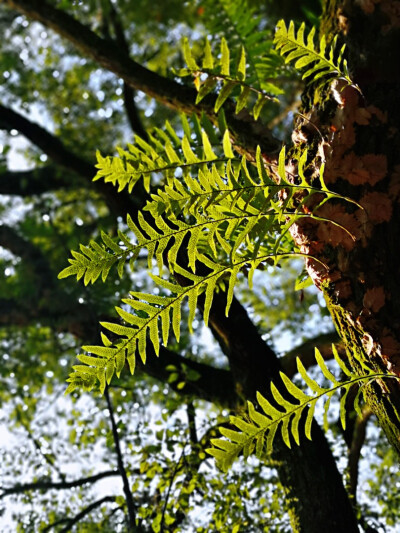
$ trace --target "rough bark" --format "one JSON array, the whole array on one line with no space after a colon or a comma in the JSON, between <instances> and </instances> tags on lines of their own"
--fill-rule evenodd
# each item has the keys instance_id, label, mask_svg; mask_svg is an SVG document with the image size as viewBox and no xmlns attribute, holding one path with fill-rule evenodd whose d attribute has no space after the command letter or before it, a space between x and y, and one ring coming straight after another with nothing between
<instances>
[{"instance_id":1,"label":"rough bark","mask_svg":"<svg viewBox=\"0 0 400 533\"><path fill-rule=\"evenodd\" d=\"M324 177L329 188L358 202L360 207L345 201L325 203L316 213L342 225L353 234L353 239L343 230L327 222L322 223L309 219L304 219L292 229L292 235L302 251L326 264L327 270L311 258L307 260L307 268L316 286L323 291L330 311L339 334L345 342L353 368L363 374L361 362L393 376L400 377L400 292L398 288L399 264L396 260L400 230L400 213L398 206L400 195L400 166L399 135L400 111L399 101L400 87L400 1L363 2L330 0L326 2L322 28L328 35L335 30L348 45L351 76L358 88L334 81L328 90L314 87L305 100L303 117L297 124L297 130L308 131L307 145L312 147L313 157L309 166L310 180L318 180L319 170L322 160L327 161ZM400 389L398 380L387 379L373 384L367 388L367 400L394 448L400 453ZM297 149L304 149L304 142L299 140Z\"/></svg>"}]
</instances>

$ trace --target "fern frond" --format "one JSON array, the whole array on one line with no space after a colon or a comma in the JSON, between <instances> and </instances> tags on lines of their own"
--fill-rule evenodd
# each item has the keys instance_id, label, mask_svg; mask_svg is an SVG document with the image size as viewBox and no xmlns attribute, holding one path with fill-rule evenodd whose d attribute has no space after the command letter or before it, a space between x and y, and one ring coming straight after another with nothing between
<instances>
[{"instance_id":1,"label":"fern frond","mask_svg":"<svg viewBox=\"0 0 400 533\"><path fill-rule=\"evenodd\" d=\"M323 181L321 170L321 188L309 186L302 170L307 156L306 150L301 156L298 167L298 184L289 183L285 169L285 148L281 150L276 175L273 180L267 173L262 161L261 150L256 148L256 168L249 169L244 157L241 161L231 158L233 154L228 146L229 134L227 129L224 135L225 155L230 157L225 164L212 162L210 166L204 164L198 170L198 176L196 180L187 172L181 179L170 178L165 186L159 190L145 208L152 215L146 217L140 212L136 224L128 215L127 220L128 227L135 237L134 241L122 231L118 231L118 241L105 234L101 233L102 245L92 241L86 246L81 245L80 252L72 252L69 266L58 275L60 279L74 274L78 279L83 278L85 284L93 283L101 276L104 282L112 266L117 265L120 278L123 274L124 266L128 261L133 271L135 261L142 248L147 250L148 263L150 270L155 259L161 275L167 251L169 267L173 270L180 249L183 243L187 246L188 264L194 273L199 256L207 249L216 259L218 247L234 261L237 254L241 258L241 248L245 247L249 258L257 257L260 246L270 245L269 254L288 253L294 249L281 247L289 228L300 218L308 217L334 224L354 238L348 230L336 222L302 210L303 204L315 193L325 196L316 207L331 199L353 200L328 190ZM206 134L202 131L204 151L208 151ZM301 192L302 201L294 201L294 195ZM282 204L279 194L284 190L286 198ZM191 158L189 148L185 147L186 157ZM201 242L206 242L206 247L197 246ZM196 166L195 162L186 167ZM186 222L181 215L188 217Z\"/></svg>"},{"instance_id":2,"label":"fern frond","mask_svg":"<svg viewBox=\"0 0 400 533\"><path fill-rule=\"evenodd\" d=\"M276 96L283 93L282 89L276 85L274 80L280 73L279 68L282 62L280 57L273 48L272 31L262 28L262 17L258 16L254 8L245 0L238 2L234 0L203 0L202 4L204 8L209 33L215 36L224 35L229 45L232 68L241 63L241 50L244 49L246 54L246 73L248 85L265 92ZM212 64L206 68L213 68Z\"/></svg>"},{"instance_id":3,"label":"fern frond","mask_svg":"<svg viewBox=\"0 0 400 533\"><path fill-rule=\"evenodd\" d=\"M149 340L158 356L161 338L164 345L168 343L171 327L175 338L179 343L182 305L187 299L189 310L188 326L191 331L199 296L205 294L203 316L205 324L207 324L216 287L222 282L227 288L226 311L227 316L233 297L233 292L238 273L246 267L249 277L261 263L277 258L294 257L302 254L261 255L252 259L244 258L239 261L223 264L212 261L209 257L199 254L199 260L210 272L205 276L200 276L175 264L174 270L180 276L185 278L191 285L183 286L151 274L153 281L165 292L169 292L171 296L130 292L130 298L121 300L125 307L117 307L116 310L124 324L116 324L102 321L101 326L118 338L115 342L111 342L106 335L102 336L103 346L82 346L89 353L77 355L78 360L84 365L75 365L69 379L68 393L81 385L87 390L94 387L98 381L102 393L106 384L110 382L115 372L118 377L127 361L133 374L136 364L136 352L144 364L146 360L147 341Z\"/></svg>"},{"instance_id":4,"label":"fern frond","mask_svg":"<svg viewBox=\"0 0 400 533\"><path fill-rule=\"evenodd\" d=\"M228 129L224 133L220 158L213 151L209 135L197 127L196 136L200 142L194 150L191 140L192 133L187 119L182 120L184 133L181 139L166 124L166 132L160 131L147 143L139 141L139 147L129 147L130 152L120 151L123 169L128 164L139 173L163 172L167 178L166 183L147 206L148 214L139 213L136 222L127 216L127 226L135 239L119 230L117 240L101 233L102 244L92 242L72 254L70 265L59 274L60 279L74 274L86 284L95 282L101 276L104 281L113 265L118 265L118 274L122 276L125 264L129 262L132 267L141 249L147 251L149 269L153 270L153 262L157 263L160 276L150 275L163 292L170 292L170 296L133 293L117 311L124 324L102 324L118 338L113 343L103 334L103 346L86 346L88 354L77 356L81 363L70 377L68 392L80 385L89 390L99 381L101 391L116 372L118 376L127 361L132 373L135 367L137 350L144 363L148 337L158 355L160 338L167 344L170 332L170 320L172 314L172 329L178 341L180 333L181 309L186 298L189 306L189 329L192 323L199 296L204 293L204 319L207 323L215 290L220 285L227 293L226 314L231 304L235 285L239 272L246 272L250 287L255 270L265 263L276 262L281 258L300 256L286 238L287 229L301 217L311 217L326 221L311 213L301 211L304 199L317 192L326 200L339 198L352 201L328 190L321 177L321 188L309 186L303 170L307 157L306 151L299 159L297 185L285 173L285 148L280 152L278 165L273 177L269 176L262 159L261 150L257 147L255 167L248 168L245 160L236 158L232 149ZM188 281L185 288L162 278L163 263L167 259L170 270ZM187 270L178 265L178 255L184 242L187 249ZM128 182L117 173L105 178L124 187ZM208 274L202 277L196 273L197 262ZM182 176L179 180L173 175L179 166L182 170ZM192 178L191 171L195 167L198 171L197 178ZM284 420L285 438L289 421Z\"/></svg>"},{"instance_id":5,"label":"fern frond","mask_svg":"<svg viewBox=\"0 0 400 533\"><path fill-rule=\"evenodd\" d=\"M187 119L182 116L182 127L185 133L180 139L167 120L164 130L156 128L147 142L138 136L135 137L136 145L128 145L127 150L117 147L118 156L110 156L104 157L97 150L97 173L92 181L102 179L118 187L119 192L127 187L130 193L139 179L142 179L146 190L150 190L150 179L152 174L162 173L168 179L173 178L178 168L186 177L192 167L199 167L212 162L225 161L233 156L231 149L218 157L213 150L209 135L211 126L205 117L201 118L205 127L199 136L198 134L202 127L197 118L193 117L196 128L196 132L191 128ZM192 140L192 136L196 133L196 145ZM212 130L211 134L216 138L216 132Z\"/></svg>"},{"instance_id":6,"label":"fern frond","mask_svg":"<svg viewBox=\"0 0 400 533\"><path fill-rule=\"evenodd\" d=\"M184 56L187 63L187 68L180 70L177 74L182 77L190 75L194 77L194 83L198 93L196 103L198 103L212 91L217 91L217 96L214 107L215 113L218 113L228 98L232 97L236 102L236 115L245 107L248 107L249 94L256 94L256 100L253 106L252 114L256 120L259 117L261 110L268 100L279 101L264 90L255 87L246 81L246 67L247 61L245 49L241 46L238 61L233 70L230 63L230 55L231 53L226 40L222 37L220 47L220 53L213 55L210 43L207 40L204 49L204 57L202 63L202 67L198 65L186 38L183 45Z\"/></svg>"},{"instance_id":7,"label":"fern frond","mask_svg":"<svg viewBox=\"0 0 400 533\"><path fill-rule=\"evenodd\" d=\"M320 353L316 349L316 359L318 366L327 380L333 384L330 388L322 387L308 375L301 361L297 358L297 365L299 373L314 394L307 394L294 384L284 373L280 373L285 396L283 396L274 383L270 385L270 401L257 392L257 401L262 413L249 401L247 419L236 416L230 416L230 424L238 429L220 428L221 435L226 438L211 439L212 447L206 451L216 458L217 464L221 470L227 471L237 457L241 454L246 458L254 452L259 459L272 452L275 437L279 430L283 441L290 449L292 442L299 445L302 434L311 440L311 428L316 402L320 400L324 401L324 425L326 430L328 425L327 414L331 398L338 391L343 392L340 403L340 419L344 430L346 422L346 400L349 390L356 385L363 386L377 379L394 378L399 379L395 376L376 372L370 369L363 375L357 375L350 372L335 350L334 355L341 367L346 369L347 380L340 382L336 379L327 367Z\"/></svg>"},{"instance_id":8,"label":"fern frond","mask_svg":"<svg viewBox=\"0 0 400 533\"><path fill-rule=\"evenodd\" d=\"M280 20L277 25L274 41L276 48L285 59L286 63L293 62L296 69L306 69L302 76L303 79L312 77L312 81L314 82L328 75L344 78L349 84L352 84L349 74L346 61L343 56L345 49L345 45L337 52L336 48L337 40L337 36L335 36L331 45L327 47L324 35L319 42L318 49L314 45L315 27L310 31L305 41L304 37L305 29L305 23L301 25L296 34L293 21L290 22L288 28L283 20Z\"/></svg>"},{"instance_id":9,"label":"fern frond","mask_svg":"<svg viewBox=\"0 0 400 533\"><path fill-rule=\"evenodd\" d=\"M70 265L61 271L58 275L58 279L62 279L72 275L76 275L77 280L83 278L85 285L93 283L101 276L102 280L105 281L113 265L117 264L119 276L122 277L124 264L129 256L132 252L129 239L122 232L118 232L119 237L118 242L102 231L101 236L103 242L101 245L93 240L86 246L80 244L80 252L70 251L73 257L68 260Z\"/></svg>"}]
</instances>

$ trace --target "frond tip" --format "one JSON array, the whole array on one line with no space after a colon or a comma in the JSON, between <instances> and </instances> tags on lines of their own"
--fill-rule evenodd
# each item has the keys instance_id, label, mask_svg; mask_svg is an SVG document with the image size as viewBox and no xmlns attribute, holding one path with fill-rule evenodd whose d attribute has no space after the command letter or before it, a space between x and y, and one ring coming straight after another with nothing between
<instances>
[{"instance_id":1,"label":"frond tip","mask_svg":"<svg viewBox=\"0 0 400 533\"><path fill-rule=\"evenodd\" d=\"M345 45L337 52L336 48L337 40L337 36L334 38L330 47L328 47L324 35L320 40L318 50L314 44L315 28L312 28L307 37L306 42L304 38L305 28L304 22L300 27L296 35L295 28L292 20L287 28L284 20L280 20L277 25L274 41L276 48L285 59L286 63L295 61L294 66L297 70L306 69L302 77L303 79L312 77L313 82L329 75L343 78L350 84L352 84L349 74L346 61L343 57L345 49Z\"/></svg>"},{"instance_id":2,"label":"frond tip","mask_svg":"<svg viewBox=\"0 0 400 533\"><path fill-rule=\"evenodd\" d=\"M258 392L257 396L258 408L248 401L248 412L246 417L230 416L230 423L235 429L220 428L221 435L226 438L212 439L212 447L206 451L216 459L217 465L222 471L227 471L237 457L241 454L246 458L253 453L260 459L272 452L275 438L279 430L283 441L290 449L293 440L299 446L302 433L311 441L311 433L312 423L316 402L321 399L324 401L324 429L328 427L327 415L331 398L337 390L342 392L340 403L340 416L341 424L345 429L346 419L346 402L350 389L354 386L359 386L358 393L354 401L354 406L358 413L359 407L359 396L365 386L373 380L387 378L395 378L397 376L379 373L366 368L366 373L360 376L352 373L341 359L333 345L334 357L347 378L345 381L339 382L327 367L319 351L315 352L316 361L325 378L332 383L331 387L322 387L308 375L301 361L297 359L298 372L312 393L308 394L295 385L284 373L280 373L281 379L279 390L275 384L271 382L269 400Z\"/></svg>"}]
</instances>

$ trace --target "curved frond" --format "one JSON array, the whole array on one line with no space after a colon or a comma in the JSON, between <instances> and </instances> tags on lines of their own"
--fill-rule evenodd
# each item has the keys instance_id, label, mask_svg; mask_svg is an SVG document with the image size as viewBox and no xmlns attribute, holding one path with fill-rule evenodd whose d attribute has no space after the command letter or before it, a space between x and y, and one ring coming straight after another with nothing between
<instances>
[{"instance_id":1,"label":"curved frond","mask_svg":"<svg viewBox=\"0 0 400 533\"><path fill-rule=\"evenodd\" d=\"M289 22L289 27L287 27L284 21L280 20L277 25L274 41L276 48L285 59L285 63L294 62L294 67L299 70L304 69L303 79L310 78L314 82L328 75L344 78L349 84L352 84L349 74L346 61L344 58L345 45L344 44L338 52L336 49L337 37L334 38L331 46L327 47L324 35L319 42L317 50L314 43L315 28L312 28L305 41L305 23L302 24L296 33L293 21Z\"/></svg>"},{"instance_id":2,"label":"curved frond","mask_svg":"<svg viewBox=\"0 0 400 533\"><path fill-rule=\"evenodd\" d=\"M324 402L324 427L328 428L327 414L331 398L338 391L342 392L340 404L340 418L342 426L345 430L346 418L345 413L347 396L351 387L358 386L362 387L376 379L394 378L399 379L394 375L382 374L368 369L364 375L358 375L351 373L334 349L334 356L341 368L346 370L346 381L339 382L327 367L320 353L316 349L316 361L324 376L333 385L329 387L322 387L308 375L301 361L297 358L297 365L299 373L311 391L311 394L307 394L293 383L284 373L280 373L282 383L279 391L274 383L271 383L269 400L257 392L258 408L248 401L248 412L246 418L235 416L230 416L230 424L237 429L219 428L223 438L211 439L212 447L206 451L216 458L217 464L223 471L227 471L237 457L241 454L246 458L254 452L259 459L272 452L275 436L280 432L283 442L290 448L293 442L299 446L302 434L311 440L311 428L316 403L320 400Z\"/></svg>"},{"instance_id":3,"label":"curved frond","mask_svg":"<svg viewBox=\"0 0 400 533\"><path fill-rule=\"evenodd\" d=\"M98 170L93 181L101 179L118 187L118 191L128 188L130 193L139 179L143 179L144 186L149 192L151 175L161 173L168 179L173 178L178 168L186 177L192 167L201 167L205 164L218 161L225 161L231 157L231 150L218 157L213 150L209 135L217 136L205 117L201 118L208 133L204 129L200 135L201 125L197 117L192 117L195 124L195 131L191 128L186 117L182 116L182 127L184 134L180 139L168 121L166 122L163 130L156 128L147 142L138 136L135 137L136 145L129 144L126 150L117 146L118 156L111 156L103 157L98 150L97 155L97 162L96 166ZM192 135L196 136L196 141L192 141Z\"/></svg>"},{"instance_id":4,"label":"curved frond","mask_svg":"<svg viewBox=\"0 0 400 533\"><path fill-rule=\"evenodd\" d=\"M229 130L225 131L222 142L223 158L218 158L213 151L208 134L197 127L198 150L204 155L204 159L192 147L190 126L184 118L183 123L184 134L181 139L173 132L164 133L164 145L165 160L160 157L162 132L149 143L139 142L139 149L130 148L132 166L140 173L163 172L167 179L146 207L146 212L138 213L137 220L127 217L128 232L119 231L116 239L102 232L100 244L93 241L71 254L70 265L59 274L60 279L74 274L86 284L95 282L100 276L104 281L115 264L121 277L128 262L132 269L140 252L145 249L150 272L157 263L159 276L150 275L163 292L170 292L170 296L133 293L117 311L124 324L103 324L104 328L113 333L112 342L103 334L103 346L86 346L87 354L81 354L78 358L82 364L77 366L70 378L69 392L79 385L88 390L99 381L101 391L116 372L118 376L127 361L134 371L137 350L144 363L148 337L158 354L160 337L167 343L170 330L170 320L175 337L179 341L181 309L186 298L189 305L189 328L194 317L199 295L204 293L204 319L207 324L215 289L223 286L227 296L226 313L229 311L238 274L246 272L250 286L256 269L285 257L301 256L287 237L289 227L301 217L309 217L334 223L348 232L346 228L303 209L304 201L317 192L322 198L318 205L330 199L353 201L327 190L321 173L320 188L309 186L303 170L307 157L306 151L301 155L298 165L298 176L287 177L285 167L285 148L280 152L278 164L271 177L264 165L260 147L256 152L256 166L248 167L245 158L236 158L230 143ZM168 263L169 271L188 280L184 287L161 278L164 263ZM111 174L107 179L123 185L121 176ZM128 155L121 150L122 165L127 164ZM173 173L180 166L183 175L178 179ZM183 258L184 269L180 264L183 247L188 259ZM200 276L195 270L204 272L209 274ZM198 177L191 176L194 168Z\"/></svg>"},{"instance_id":5,"label":"curved frond","mask_svg":"<svg viewBox=\"0 0 400 533\"><path fill-rule=\"evenodd\" d=\"M219 54L213 54L209 40L204 44L204 55L201 67L197 63L187 40L184 40L183 47L187 68L180 70L177 74L182 77L190 75L194 77L194 83L198 93L196 103L200 102L205 96L214 91L217 95L213 111L217 114L228 98L232 97L236 102L236 114L249 105L249 97L251 93L256 96L252 111L254 118L258 119L262 109L268 100L279 101L265 90L252 85L246 78L246 72L247 58L245 48L241 45L237 63L232 67L230 60L231 51L224 36L221 40ZM275 94L281 92L276 87ZM270 88L275 87L270 83Z\"/></svg>"},{"instance_id":6,"label":"curved frond","mask_svg":"<svg viewBox=\"0 0 400 533\"><path fill-rule=\"evenodd\" d=\"M227 316L232 302L234 288L239 272L246 267L249 278L257 267L261 264L277 258L295 257L301 254L288 254L260 255L252 259L246 258L227 264L216 263L206 256L199 254L199 260L210 272L205 276L200 276L175 264L175 272L187 280L189 286L183 286L151 274L151 278L164 292L168 292L171 296L130 292L130 298L121 300L125 307L117 307L116 310L124 324L105 322L101 323L102 327L113 334L117 341L111 342L106 335L102 335L103 346L82 346L87 353L76 356L83 365L76 365L68 380L70 384L67 390L69 392L80 386L84 386L86 391L92 389L98 381L100 389L103 393L106 383L110 383L115 372L119 376L127 361L132 374L136 365L137 352L145 364L147 344L149 338L157 356L159 352L160 338L165 346L168 342L172 327L172 331L178 343L180 336L181 310L183 303L187 300L189 311L188 325L191 330L200 294L204 294L203 317L205 324L207 324L216 287L221 283L227 288L226 311Z\"/></svg>"},{"instance_id":7,"label":"curved frond","mask_svg":"<svg viewBox=\"0 0 400 533\"><path fill-rule=\"evenodd\" d=\"M260 147L256 152L256 167L248 168L245 158L235 159L228 146L224 150L227 157L225 162L202 163L198 168L196 160L186 166L187 171L180 179L173 177L155 194L145 208L149 215L140 212L135 223L128 214L127 225L135 238L119 230L117 240L102 232L102 244L91 241L87 246L81 245L79 252L73 251L69 266L59 273L59 279L74 275L79 279L83 278L85 285L93 283L100 277L105 281L111 268L116 265L121 278L127 262L134 271L135 261L142 249L147 251L148 265L151 270L155 259L160 275L166 259L172 272L177 261L178 253L183 246L187 249L188 265L195 273L196 263L205 251L216 259L220 250L233 261L243 258L243 248L247 253L247 258L256 258L260 248L269 248L268 253L279 254L293 252L293 243L288 247L283 246L288 229L300 218L307 217L334 224L353 237L346 228L334 221L319 217L308 210L304 211L301 206L315 193L323 196L317 207L331 199L353 201L328 190L323 181L323 169L320 176L321 188L309 186L303 172L307 154L306 150L301 156L298 167L298 184L291 183L286 175L285 166L285 147L281 151L278 165L273 178L269 176L263 164ZM204 151L208 153L208 136L202 131ZM197 179L192 177L189 170L195 166L198 172ZM229 131L224 134L225 143L229 143ZM189 160L191 152L186 146L185 151ZM283 191L285 200L281 200Z\"/></svg>"}]
</instances>

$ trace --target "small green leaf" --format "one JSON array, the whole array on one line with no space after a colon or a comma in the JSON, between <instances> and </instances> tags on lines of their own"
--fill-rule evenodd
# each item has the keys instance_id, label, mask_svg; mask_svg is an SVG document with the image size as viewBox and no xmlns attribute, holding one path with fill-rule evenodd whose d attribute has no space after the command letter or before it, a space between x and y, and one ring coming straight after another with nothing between
<instances>
[{"instance_id":1,"label":"small green leaf","mask_svg":"<svg viewBox=\"0 0 400 533\"><path fill-rule=\"evenodd\" d=\"M239 80L244 81L246 77L246 56L244 47L242 45L237 69L237 76Z\"/></svg>"},{"instance_id":2,"label":"small green leaf","mask_svg":"<svg viewBox=\"0 0 400 533\"><path fill-rule=\"evenodd\" d=\"M255 120L258 120L260 114L262 110L262 109L266 103L266 98L262 95L264 94L259 94L257 98L256 104L255 104L252 112Z\"/></svg>"},{"instance_id":3,"label":"small green leaf","mask_svg":"<svg viewBox=\"0 0 400 533\"><path fill-rule=\"evenodd\" d=\"M224 76L229 76L230 74L230 53L226 39L223 37L221 41L221 74Z\"/></svg>"},{"instance_id":4,"label":"small green leaf","mask_svg":"<svg viewBox=\"0 0 400 533\"><path fill-rule=\"evenodd\" d=\"M226 129L223 138L223 147L224 153L227 158L233 158L235 157L233 151L232 152L232 147L230 139L229 131Z\"/></svg>"},{"instance_id":5,"label":"small green leaf","mask_svg":"<svg viewBox=\"0 0 400 533\"><path fill-rule=\"evenodd\" d=\"M214 67L214 62L210 43L208 39L206 39L204 48L203 69L206 70L212 70Z\"/></svg>"},{"instance_id":6,"label":"small green leaf","mask_svg":"<svg viewBox=\"0 0 400 533\"><path fill-rule=\"evenodd\" d=\"M183 40L183 52L185 61L188 66L192 71L196 71L200 70L192 54L188 39L185 37Z\"/></svg>"},{"instance_id":7,"label":"small green leaf","mask_svg":"<svg viewBox=\"0 0 400 533\"><path fill-rule=\"evenodd\" d=\"M227 99L236 85L236 83L228 80L224 82L216 100L214 108L215 113L218 113L220 109Z\"/></svg>"}]
</instances>

